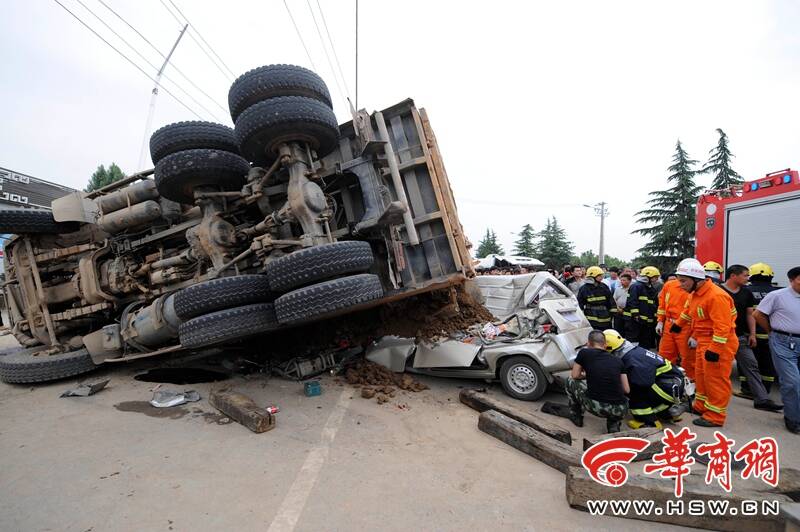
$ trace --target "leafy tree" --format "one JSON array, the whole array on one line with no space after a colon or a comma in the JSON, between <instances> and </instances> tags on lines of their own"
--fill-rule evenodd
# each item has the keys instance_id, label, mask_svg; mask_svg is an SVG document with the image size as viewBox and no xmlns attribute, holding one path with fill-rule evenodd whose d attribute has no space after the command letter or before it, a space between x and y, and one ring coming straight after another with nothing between
<instances>
[{"instance_id":1,"label":"leafy tree","mask_svg":"<svg viewBox=\"0 0 800 532\"><path fill-rule=\"evenodd\" d=\"M515 255L529 257L535 257L537 253L537 248L535 240L536 234L530 224L525 224L522 229L518 234L519 238L515 243L515 246L511 254Z\"/></svg>"},{"instance_id":2,"label":"leafy tree","mask_svg":"<svg viewBox=\"0 0 800 532\"><path fill-rule=\"evenodd\" d=\"M729 141L727 136L723 130L718 128L719 140L717 146L709 152L710 156L708 161L700 172L703 173L712 173L714 178L710 188L713 190L720 190L727 189L732 185L742 184L744 180L736 171L731 168L731 160L734 156L729 149Z\"/></svg>"},{"instance_id":3,"label":"leafy tree","mask_svg":"<svg viewBox=\"0 0 800 532\"><path fill-rule=\"evenodd\" d=\"M102 164L98 166L96 171L92 175L85 190L87 192L95 190L126 177L124 173L116 163L112 162L107 169Z\"/></svg>"},{"instance_id":4,"label":"leafy tree","mask_svg":"<svg viewBox=\"0 0 800 532\"><path fill-rule=\"evenodd\" d=\"M695 242L695 210L698 197L702 187L696 185L695 178L698 172L693 168L698 162L691 159L678 140L672 164L669 168L668 183L673 185L671 189L651 192L648 202L649 208L636 213L638 224L649 226L632 231L650 238L650 241L638 250L640 256L634 261L638 264L645 263L668 269L683 258L694 256Z\"/></svg>"},{"instance_id":5,"label":"leafy tree","mask_svg":"<svg viewBox=\"0 0 800 532\"><path fill-rule=\"evenodd\" d=\"M538 233L539 240L538 245L538 259L544 263L546 268L555 269L559 269L565 264L569 262L572 254L573 244L567 238L565 230L559 225L556 218L548 218L545 228Z\"/></svg>"},{"instance_id":6,"label":"leafy tree","mask_svg":"<svg viewBox=\"0 0 800 532\"><path fill-rule=\"evenodd\" d=\"M582 252L580 255L572 255L570 259L570 264L579 264L586 267L595 265L599 265L599 256L590 250ZM608 268L614 266L622 268L627 266L627 261L608 255L605 255L604 262Z\"/></svg>"},{"instance_id":7,"label":"leafy tree","mask_svg":"<svg viewBox=\"0 0 800 532\"><path fill-rule=\"evenodd\" d=\"M496 233L492 230L487 228L486 233L481 241L480 241L476 252L477 258L484 258L491 254L496 254L500 255L504 254L502 246L498 243Z\"/></svg>"}]
</instances>

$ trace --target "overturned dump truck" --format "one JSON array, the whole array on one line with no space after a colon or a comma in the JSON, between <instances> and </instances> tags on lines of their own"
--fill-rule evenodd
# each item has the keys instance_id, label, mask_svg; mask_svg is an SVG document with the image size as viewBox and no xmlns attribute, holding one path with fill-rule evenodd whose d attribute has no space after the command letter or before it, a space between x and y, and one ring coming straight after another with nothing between
<instances>
[{"instance_id":1,"label":"overturned dump truck","mask_svg":"<svg viewBox=\"0 0 800 532\"><path fill-rule=\"evenodd\" d=\"M314 72L293 65L268 65L239 76L229 91L229 105L235 128L207 122L182 122L164 126L151 136L150 149L155 167L92 192L77 192L52 202L52 211L0 210L0 232L15 234L5 246L5 297L11 330L24 349L0 357L0 380L21 383L46 381L84 373L105 362L219 348L247 338L375 306L425 292L452 288L474 274L447 175L426 113L408 99L380 112L353 111L353 121L337 126L327 86Z\"/></svg>"}]
</instances>

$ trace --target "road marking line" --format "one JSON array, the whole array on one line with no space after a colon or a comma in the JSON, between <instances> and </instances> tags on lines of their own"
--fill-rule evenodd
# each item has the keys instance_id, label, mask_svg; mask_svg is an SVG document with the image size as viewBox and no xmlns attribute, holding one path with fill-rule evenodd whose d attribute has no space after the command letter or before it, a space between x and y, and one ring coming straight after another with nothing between
<instances>
[{"instance_id":1,"label":"road marking line","mask_svg":"<svg viewBox=\"0 0 800 532\"><path fill-rule=\"evenodd\" d=\"M294 530L308 498L316 482L323 465L329 454L330 447L342 422L350 403L352 390L346 388L342 392L322 431L320 443L311 449L307 457L279 508L267 532L290 532Z\"/></svg>"}]
</instances>

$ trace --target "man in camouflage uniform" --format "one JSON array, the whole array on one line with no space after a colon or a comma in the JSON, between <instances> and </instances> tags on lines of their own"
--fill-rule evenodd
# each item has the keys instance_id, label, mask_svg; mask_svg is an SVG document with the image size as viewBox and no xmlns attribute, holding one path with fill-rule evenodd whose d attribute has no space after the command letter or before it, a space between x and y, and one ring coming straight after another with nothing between
<instances>
[{"instance_id":1,"label":"man in camouflage uniform","mask_svg":"<svg viewBox=\"0 0 800 532\"><path fill-rule=\"evenodd\" d=\"M612 356L606 350L605 337L601 331L595 330L589 333L588 347L581 350L576 357L571 374L566 383L566 391L568 396L571 420L578 427L582 427L584 410L606 420L608 433L618 432L622 421L628 410L626 395L630 390L621 359Z\"/></svg>"}]
</instances>

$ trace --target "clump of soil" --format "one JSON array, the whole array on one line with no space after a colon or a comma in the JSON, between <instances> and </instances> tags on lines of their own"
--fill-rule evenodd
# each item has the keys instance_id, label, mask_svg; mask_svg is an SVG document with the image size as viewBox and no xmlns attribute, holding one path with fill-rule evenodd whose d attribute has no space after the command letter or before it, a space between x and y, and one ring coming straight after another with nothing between
<instances>
[{"instance_id":1,"label":"clump of soil","mask_svg":"<svg viewBox=\"0 0 800 532\"><path fill-rule=\"evenodd\" d=\"M397 374L382 366L366 360L361 360L353 366L347 369L344 375L345 380L352 386L361 388L361 397L368 399L376 398L376 401L380 404L384 403L395 397L397 388L407 391L416 392L427 390L428 386L414 379L408 374Z\"/></svg>"}]
</instances>

